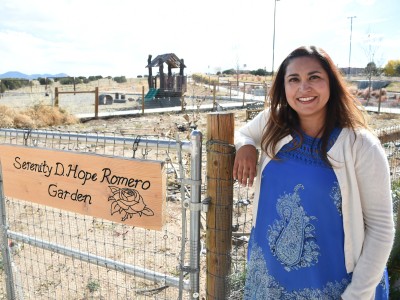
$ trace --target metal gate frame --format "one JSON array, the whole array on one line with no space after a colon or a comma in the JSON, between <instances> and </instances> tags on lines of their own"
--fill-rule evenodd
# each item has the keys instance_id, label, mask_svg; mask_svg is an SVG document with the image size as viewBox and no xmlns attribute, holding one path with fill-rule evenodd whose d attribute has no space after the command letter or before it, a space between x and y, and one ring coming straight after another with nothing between
<instances>
[{"instance_id":1,"label":"metal gate frame","mask_svg":"<svg viewBox=\"0 0 400 300\"><path fill-rule=\"evenodd\" d=\"M180 174L182 202L182 215L186 215L186 210L190 209L189 254L189 266L180 265L180 277L170 276L136 266L123 263L103 257L62 246L9 230L3 185L3 176L0 161L0 248L3 259L7 294L8 299L17 299L11 255L11 250L8 244L8 238L86 262L94 264L156 282L166 283L170 286L179 288L179 299L182 299L183 290L190 291L190 299L199 299L200 250L200 212L207 207L201 203L201 188L202 180L201 176L202 158L202 132L195 130L191 132L189 141L151 139L141 140L137 138L93 135L83 134L34 130L0 129L0 133L8 135L11 141L22 135L24 139L24 145L29 146L27 140L31 138L35 146L35 138L55 138L61 140L76 140L83 139L87 142L119 143L125 144L130 143L138 147L142 147L162 149L169 149L176 148L181 163L182 152L190 153L190 178L185 178L185 172L180 167ZM181 253L181 262L184 262L185 250L185 238L182 238ZM182 218L182 231L183 237L186 235L186 218ZM184 272L190 272L190 280L184 280Z\"/></svg>"}]
</instances>

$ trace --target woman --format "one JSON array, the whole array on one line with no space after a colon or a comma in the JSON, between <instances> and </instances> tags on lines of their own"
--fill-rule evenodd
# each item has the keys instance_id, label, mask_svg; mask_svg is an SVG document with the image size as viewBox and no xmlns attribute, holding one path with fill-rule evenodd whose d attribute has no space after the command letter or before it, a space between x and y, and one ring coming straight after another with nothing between
<instances>
[{"instance_id":1,"label":"woman","mask_svg":"<svg viewBox=\"0 0 400 300\"><path fill-rule=\"evenodd\" d=\"M393 242L394 230L388 161L378 139L369 131L365 118L331 59L325 51L313 46L296 48L281 64L270 91L271 108L261 113L236 133L235 142L237 149L233 174L240 184L252 186L257 172L255 191L253 226L249 246L245 299L388 299L388 280L385 268ZM257 169L257 148L261 149L260 163Z\"/></svg>"}]
</instances>

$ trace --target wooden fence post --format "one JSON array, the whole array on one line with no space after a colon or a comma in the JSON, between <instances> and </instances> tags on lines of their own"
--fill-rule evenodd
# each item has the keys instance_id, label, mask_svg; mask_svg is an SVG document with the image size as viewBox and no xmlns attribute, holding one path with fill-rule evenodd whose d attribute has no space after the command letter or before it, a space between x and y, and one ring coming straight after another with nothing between
<instances>
[{"instance_id":1,"label":"wooden fence post","mask_svg":"<svg viewBox=\"0 0 400 300\"><path fill-rule=\"evenodd\" d=\"M266 81L265 80L264 93L264 108L267 108L268 106L267 100L268 90L268 86Z\"/></svg>"},{"instance_id":2,"label":"wooden fence post","mask_svg":"<svg viewBox=\"0 0 400 300\"><path fill-rule=\"evenodd\" d=\"M210 203L207 215L207 224L206 243L207 251L206 262L207 268L206 289L207 299L211 300L218 299L225 299L229 291L229 278L231 266L231 246L232 224L233 198L233 182L232 169L234 160L235 150L233 145L234 137L234 113L210 113L207 117L207 194L210 199Z\"/></svg>"},{"instance_id":3,"label":"wooden fence post","mask_svg":"<svg viewBox=\"0 0 400 300\"><path fill-rule=\"evenodd\" d=\"M213 89L213 111L215 111L217 107L216 100L216 86L214 82Z\"/></svg>"},{"instance_id":4,"label":"wooden fence post","mask_svg":"<svg viewBox=\"0 0 400 300\"><path fill-rule=\"evenodd\" d=\"M98 117L99 109L99 88L97 87L95 87L95 119L99 118Z\"/></svg>"},{"instance_id":5,"label":"wooden fence post","mask_svg":"<svg viewBox=\"0 0 400 300\"><path fill-rule=\"evenodd\" d=\"M381 104L382 94L383 96L382 87L379 91L378 107L378 109L377 113L380 114L381 106Z\"/></svg>"},{"instance_id":6,"label":"wooden fence post","mask_svg":"<svg viewBox=\"0 0 400 300\"><path fill-rule=\"evenodd\" d=\"M232 86L230 81L229 84L229 99L232 100Z\"/></svg>"},{"instance_id":7,"label":"wooden fence post","mask_svg":"<svg viewBox=\"0 0 400 300\"><path fill-rule=\"evenodd\" d=\"M181 99L181 112L184 112L185 110L185 98L184 94L182 94Z\"/></svg>"},{"instance_id":8,"label":"wooden fence post","mask_svg":"<svg viewBox=\"0 0 400 300\"><path fill-rule=\"evenodd\" d=\"M144 86L142 86L142 115L144 115L145 101L144 90Z\"/></svg>"},{"instance_id":9,"label":"wooden fence post","mask_svg":"<svg viewBox=\"0 0 400 300\"><path fill-rule=\"evenodd\" d=\"M245 105L245 97L246 93L245 95L246 89L246 83L244 83L243 98L243 100L242 107L246 106Z\"/></svg>"},{"instance_id":10,"label":"wooden fence post","mask_svg":"<svg viewBox=\"0 0 400 300\"><path fill-rule=\"evenodd\" d=\"M54 102L55 107L58 107L59 105L59 96L58 87L55 87L55 104Z\"/></svg>"}]
</instances>

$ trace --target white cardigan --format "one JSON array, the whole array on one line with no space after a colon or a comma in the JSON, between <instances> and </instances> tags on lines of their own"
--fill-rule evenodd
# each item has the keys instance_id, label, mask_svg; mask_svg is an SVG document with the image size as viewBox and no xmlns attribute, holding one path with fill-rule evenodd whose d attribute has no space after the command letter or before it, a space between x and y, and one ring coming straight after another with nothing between
<instances>
[{"instance_id":1,"label":"white cardigan","mask_svg":"<svg viewBox=\"0 0 400 300\"><path fill-rule=\"evenodd\" d=\"M355 132L349 129L343 128L333 147L328 151L328 156L338 180L342 197L342 207L344 234L344 249L346 269L348 273L353 272L352 281L343 294L342 299L347 300L374 299L375 288L380 281L392 247L394 238L394 228L390 175L388 161L380 142L369 130L362 129ZM259 149L261 145L261 139L269 113L266 109L235 133L235 145L237 149L244 145L252 144ZM253 205L253 227L255 223L258 205L260 188L260 180L255 180L255 197ZM260 174L271 159L263 150L257 172L257 178L261 178ZM277 146L277 151L293 139L290 135L280 140Z\"/></svg>"}]
</instances>

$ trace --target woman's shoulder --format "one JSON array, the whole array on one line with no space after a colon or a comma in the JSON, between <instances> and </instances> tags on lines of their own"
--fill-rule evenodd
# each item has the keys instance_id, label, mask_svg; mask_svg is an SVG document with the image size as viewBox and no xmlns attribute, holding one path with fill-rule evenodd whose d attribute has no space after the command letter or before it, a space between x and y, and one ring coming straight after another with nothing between
<instances>
[{"instance_id":1,"label":"woman's shoulder","mask_svg":"<svg viewBox=\"0 0 400 300\"><path fill-rule=\"evenodd\" d=\"M356 129L348 128L343 128L341 133L343 140L349 142L354 145L361 147L370 147L381 144L379 139L375 132L374 132L367 128L354 128Z\"/></svg>"}]
</instances>

